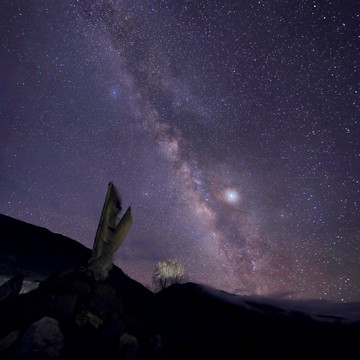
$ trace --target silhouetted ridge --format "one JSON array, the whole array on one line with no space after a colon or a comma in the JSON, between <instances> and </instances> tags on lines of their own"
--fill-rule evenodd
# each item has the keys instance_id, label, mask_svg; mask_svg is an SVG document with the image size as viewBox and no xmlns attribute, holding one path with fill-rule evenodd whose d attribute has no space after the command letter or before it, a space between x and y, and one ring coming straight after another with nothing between
<instances>
[{"instance_id":1,"label":"silhouetted ridge","mask_svg":"<svg viewBox=\"0 0 360 360\"><path fill-rule=\"evenodd\" d=\"M159 322L159 330L163 337L165 350L170 354L172 359L255 359L302 359L310 357L325 359L351 359L355 353L354 348L360 350L360 325L350 325L336 321L332 323L316 321L308 314L297 311L287 311L278 307L253 301L249 298L233 295L201 285L192 283L173 285L157 294L155 298ZM343 348L341 353L338 348Z\"/></svg>"},{"instance_id":2,"label":"silhouetted ridge","mask_svg":"<svg viewBox=\"0 0 360 360\"><path fill-rule=\"evenodd\" d=\"M91 255L91 250L78 242L62 235L53 233L47 229L23 222L4 215L0 215L0 274L13 275L20 273L29 279L38 280L44 279L56 271L62 268L86 265Z\"/></svg>"},{"instance_id":3,"label":"silhouetted ridge","mask_svg":"<svg viewBox=\"0 0 360 360\"><path fill-rule=\"evenodd\" d=\"M30 280L42 280L50 276L61 269L76 268L87 265L91 255L91 250L78 242L62 235L53 233L47 229L23 222L4 215L0 215L0 275L7 275L11 276L19 274ZM119 268L115 266L110 273L109 282L116 285L116 289L123 288L128 289L123 296L127 304L132 307L137 307L139 302L141 307L153 294L141 284L132 279L128 276ZM138 298L138 302L133 300Z\"/></svg>"},{"instance_id":4,"label":"silhouetted ridge","mask_svg":"<svg viewBox=\"0 0 360 360\"><path fill-rule=\"evenodd\" d=\"M0 253L4 262L0 265L8 272L39 277L49 274L40 284L39 288L26 294L18 295L23 276L17 276L0 287L0 359L7 359L62 359L79 358L88 360L117 359L141 360L264 359L357 359L360 352L360 324L347 322L339 316L324 316L325 321L317 321L322 315L314 317L309 314L279 307L245 296L241 297L195 283L175 284L155 294L123 273L121 269L114 266L106 279L99 280L92 269L86 267L91 254L90 250L75 241L42 228L0 215Z\"/></svg>"}]
</instances>

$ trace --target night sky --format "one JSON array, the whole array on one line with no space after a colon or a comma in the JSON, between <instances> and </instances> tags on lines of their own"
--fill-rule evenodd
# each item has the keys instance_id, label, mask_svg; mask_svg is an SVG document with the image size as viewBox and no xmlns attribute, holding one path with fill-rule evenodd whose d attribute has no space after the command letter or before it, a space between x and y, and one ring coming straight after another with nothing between
<instances>
[{"instance_id":1,"label":"night sky","mask_svg":"<svg viewBox=\"0 0 360 360\"><path fill-rule=\"evenodd\" d=\"M0 213L61 233L91 247L109 182L114 182L122 196L124 209L131 204L134 223L114 261L130 276L146 285L150 284L153 267L158 260L177 258L184 265L188 280L204 283L233 293L284 296L294 299L323 299L348 302L360 300L360 131L359 126L360 64L360 6L357 0L313 1L270 0L266 1L118 0L89 1L2 0L0 4Z\"/></svg>"}]
</instances>

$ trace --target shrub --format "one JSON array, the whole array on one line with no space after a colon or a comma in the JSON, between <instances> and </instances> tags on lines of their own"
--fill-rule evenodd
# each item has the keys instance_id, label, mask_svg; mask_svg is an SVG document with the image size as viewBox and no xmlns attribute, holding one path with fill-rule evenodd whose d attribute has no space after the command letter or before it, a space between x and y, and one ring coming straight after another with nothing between
<instances>
[{"instance_id":1,"label":"shrub","mask_svg":"<svg viewBox=\"0 0 360 360\"><path fill-rule=\"evenodd\" d=\"M173 260L160 261L156 264L154 268L152 280L155 291L159 291L173 284L180 283L184 282L184 269L177 259L171 259Z\"/></svg>"}]
</instances>

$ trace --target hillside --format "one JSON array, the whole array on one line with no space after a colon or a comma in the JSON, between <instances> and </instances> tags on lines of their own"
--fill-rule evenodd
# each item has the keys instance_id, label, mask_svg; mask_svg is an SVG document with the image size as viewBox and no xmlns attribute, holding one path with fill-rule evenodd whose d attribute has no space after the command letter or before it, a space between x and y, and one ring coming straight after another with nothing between
<instances>
[{"instance_id":1,"label":"hillside","mask_svg":"<svg viewBox=\"0 0 360 360\"><path fill-rule=\"evenodd\" d=\"M85 266L90 255L90 250L70 239L41 228L0 215L0 237L1 271L9 275L21 274L26 277L39 279L45 277L38 288L26 294L18 295L22 277L17 276L0 288L0 327L0 359L69 359L73 358L94 359L302 359L306 358L329 359L357 359L360 348L360 322L351 322L341 317L320 315L316 317L304 312L286 309L263 300L235 296L194 283L178 284L154 294L115 267L107 280L96 281Z\"/></svg>"}]
</instances>

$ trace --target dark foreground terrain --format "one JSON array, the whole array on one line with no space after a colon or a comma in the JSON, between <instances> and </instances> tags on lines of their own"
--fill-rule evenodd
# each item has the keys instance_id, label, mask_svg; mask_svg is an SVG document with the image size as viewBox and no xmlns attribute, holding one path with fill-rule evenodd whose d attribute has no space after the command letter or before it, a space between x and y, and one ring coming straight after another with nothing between
<instances>
[{"instance_id":1,"label":"dark foreground terrain","mask_svg":"<svg viewBox=\"0 0 360 360\"><path fill-rule=\"evenodd\" d=\"M0 215L0 271L12 279L0 288L0 359L215 359L358 359L360 352L360 324L337 316L311 316L303 312L287 310L248 298L231 295L193 283L172 286L155 294L127 276L117 267L113 268L108 279L95 282L92 272L85 268L91 253L89 249L72 240L37 227ZM25 294L18 294L24 277L41 281L40 287Z\"/></svg>"}]
</instances>

